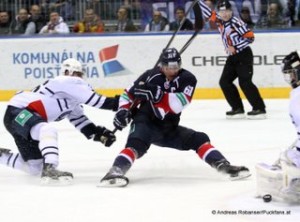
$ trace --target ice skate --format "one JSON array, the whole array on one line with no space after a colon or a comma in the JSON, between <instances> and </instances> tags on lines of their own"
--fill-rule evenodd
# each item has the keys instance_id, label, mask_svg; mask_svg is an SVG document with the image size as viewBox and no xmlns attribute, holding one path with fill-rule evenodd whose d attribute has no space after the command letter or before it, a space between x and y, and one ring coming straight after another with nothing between
<instances>
[{"instance_id":1,"label":"ice skate","mask_svg":"<svg viewBox=\"0 0 300 222\"><path fill-rule=\"evenodd\" d=\"M243 109L241 108L237 109L234 110L233 108L231 111L227 111L226 114L226 118L229 119L243 119L245 118L245 114Z\"/></svg>"},{"instance_id":2,"label":"ice skate","mask_svg":"<svg viewBox=\"0 0 300 222\"><path fill-rule=\"evenodd\" d=\"M267 117L266 112L265 110L261 110L257 109L258 110L253 110L247 113L247 119L256 120L266 119Z\"/></svg>"},{"instance_id":3,"label":"ice skate","mask_svg":"<svg viewBox=\"0 0 300 222\"><path fill-rule=\"evenodd\" d=\"M11 150L4 148L0 148L0 156L1 158L2 154L9 154Z\"/></svg>"},{"instance_id":4,"label":"ice skate","mask_svg":"<svg viewBox=\"0 0 300 222\"><path fill-rule=\"evenodd\" d=\"M73 177L72 173L61 171L57 170L53 164L45 163L43 169L41 177L41 184L44 185L68 185L72 183Z\"/></svg>"},{"instance_id":5,"label":"ice skate","mask_svg":"<svg viewBox=\"0 0 300 222\"><path fill-rule=\"evenodd\" d=\"M99 185L98 183L98 187L125 187L129 183L129 179L128 178L124 176L123 171L118 167L112 167L108 173L101 179Z\"/></svg>"},{"instance_id":6,"label":"ice skate","mask_svg":"<svg viewBox=\"0 0 300 222\"><path fill-rule=\"evenodd\" d=\"M251 174L249 171L249 169L243 166L236 166L230 165L230 163L226 160L219 160L221 161L216 161L213 165L213 167L217 169L217 171L228 175L230 180L238 180L246 178L251 176Z\"/></svg>"}]
</instances>

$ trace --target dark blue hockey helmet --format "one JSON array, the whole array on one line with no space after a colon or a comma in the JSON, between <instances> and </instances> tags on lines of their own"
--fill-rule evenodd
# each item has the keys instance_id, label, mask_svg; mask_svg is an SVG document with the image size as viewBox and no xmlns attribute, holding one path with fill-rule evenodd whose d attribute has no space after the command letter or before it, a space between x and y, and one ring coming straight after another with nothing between
<instances>
[{"instance_id":1,"label":"dark blue hockey helmet","mask_svg":"<svg viewBox=\"0 0 300 222\"><path fill-rule=\"evenodd\" d=\"M290 55L285 56L282 62L281 68L284 75L284 79L294 88L298 87L300 84L300 51L294 51L289 54Z\"/></svg>"},{"instance_id":2,"label":"dark blue hockey helmet","mask_svg":"<svg viewBox=\"0 0 300 222\"><path fill-rule=\"evenodd\" d=\"M168 49L164 49L161 55L160 61L162 66L167 66L169 68L180 68L181 66L181 57L178 51L174 48L166 48Z\"/></svg>"},{"instance_id":3,"label":"dark blue hockey helmet","mask_svg":"<svg viewBox=\"0 0 300 222\"><path fill-rule=\"evenodd\" d=\"M220 0L217 5L217 9L220 11L221 10L225 10L230 9L231 11L231 2L230 4L229 0Z\"/></svg>"}]
</instances>

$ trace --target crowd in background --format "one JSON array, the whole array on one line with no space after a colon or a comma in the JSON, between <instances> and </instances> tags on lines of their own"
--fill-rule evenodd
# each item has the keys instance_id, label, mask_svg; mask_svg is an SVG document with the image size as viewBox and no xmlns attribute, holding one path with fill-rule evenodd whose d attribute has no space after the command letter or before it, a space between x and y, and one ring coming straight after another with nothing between
<instances>
[{"instance_id":1,"label":"crowd in background","mask_svg":"<svg viewBox=\"0 0 300 222\"><path fill-rule=\"evenodd\" d=\"M0 5L0 35L8 35L17 34L22 35L45 34L84 33L126 32L135 32L139 31L151 32L164 32L176 30L179 26L180 22L185 16L185 8L181 6L175 8L172 16L173 20L169 20L168 16L164 16L159 10L153 10L152 15L148 19L147 24L143 24L141 17L143 0L1 0ZM252 29L296 29L300 27L300 0L261 0L261 11L258 16L250 6L244 6L239 10L234 11L235 16L239 17ZM193 21L187 19L181 27L181 31L188 31L194 29ZM205 21L204 31L216 31L216 25L209 21ZM205 2L211 9L215 9L217 0L205 0ZM239 0L231 0L233 2Z\"/></svg>"}]
</instances>

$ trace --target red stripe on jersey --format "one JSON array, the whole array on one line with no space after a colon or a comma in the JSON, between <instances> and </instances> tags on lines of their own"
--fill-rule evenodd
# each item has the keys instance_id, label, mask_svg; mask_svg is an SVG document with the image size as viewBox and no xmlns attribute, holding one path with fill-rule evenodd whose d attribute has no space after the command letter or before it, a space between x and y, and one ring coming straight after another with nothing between
<instances>
[{"instance_id":1,"label":"red stripe on jersey","mask_svg":"<svg viewBox=\"0 0 300 222\"><path fill-rule=\"evenodd\" d=\"M134 151L130 148L126 148L124 149L119 153L122 154L128 157L128 158L132 160L133 163L136 158Z\"/></svg>"},{"instance_id":2,"label":"red stripe on jersey","mask_svg":"<svg viewBox=\"0 0 300 222\"><path fill-rule=\"evenodd\" d=\"M162 98L160 102L153 105L157 108L164 108L162 109L166 112L165 113L171 112L172 113L176 113L171 109L170 104L170 102L173 102L169 100L169 93L165 93ZM192 97L185 94L184 94L189 103L191 102L192 98Z\"/></svg>"},{"instance_id":3,"label":"red stripe on jersey","mask_svg":"<svg viewBox=\"0 0 300 222\"><path fill-rule=\"evenodd\" d=\"M37 113L45 120L47 121L47 115L43 104L42 101L38 100L37 101L31 102L27 107L28 109Z\"/></svg>"},{"instance_id":4,"label":"red stripe on jersey","mask_svg":"<svg viewBox=\"0 0 300 222\"><path fill-rule=\"evenodd\" d=\"M169 94L167 93L165 93L162 98L160 102L153 105L157 108L162 108L165 112L166 113L170 112L174 113L171 108L169 104Z\"/></svg>"},{"instance_id":5,"label":"red stripe on jersey","mask_svg":"<svg viewBox=\"0 0 300 222\"><path fill-rule=\"evenodd\" d=\"M119 107L121 108L130 109L130 108L132 104L132 102L128 101L128 103L124 104L121 106ZM128 98L132 101L134 100L134 96L127 90L126 89L124 93L127 94Z\"/></svg>"},{"instance_id":6,"label":"red stripe on jersey","mask_svg":"<svg viewBox=\"0 0 300 222\"><path fill-rule=\"evenodd\" d=\"M128 96L130 100L134 100L134 95L130 93L126 88L125 91Z\"/></svg>"},{"instance_id":7,"label":"red stripe on jersey","mask_svg":"<svg viewBox=\"0 0 300 222\"><path fill-rule=\"evenodd\" d=\"M188 101L191 103L192 97L188 95L184 94Z\"/></svg>"},{"instance_id":8,"label":"red stripe on jersey","mask_svg":"<svg viewBox=\"0 0 300 222\"><path fill-rule=\"evenodd\" d=\"M120 108L124 108L129 110L131 106L131 103L126 103L128 104L125 104L121 106L120 107Z\"/></svg>"},{"instance_id":9,"label":"red stripe on jersey","mask_svg":"<svg viewBox=\"0 0 300 222\"><path fill-rule=\"evenodd\" d=\"M199 148L197 152L200 158L203 159L203 158L207 152L210 152L210 149L214 149L214 148L210 143L206 143L201 146Z\"/></svg>"}]
</instances>

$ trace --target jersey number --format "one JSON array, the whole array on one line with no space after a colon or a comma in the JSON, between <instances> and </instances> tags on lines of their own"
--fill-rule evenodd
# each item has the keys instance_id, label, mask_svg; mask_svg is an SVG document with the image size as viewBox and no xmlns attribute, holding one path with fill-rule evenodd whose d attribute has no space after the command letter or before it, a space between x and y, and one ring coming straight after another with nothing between
<instances>
[{"instance_id":1,"label":"jersey number","mask_svg":"<svg viewBox=\"0 0 300 222\"><path fill-rule=\"evenodd\" d=\"M185 94L189 96L193 96L192 95L194 88L195 87L190 86L186 86L183 92Z\"/></svg>"}]
</instances>

